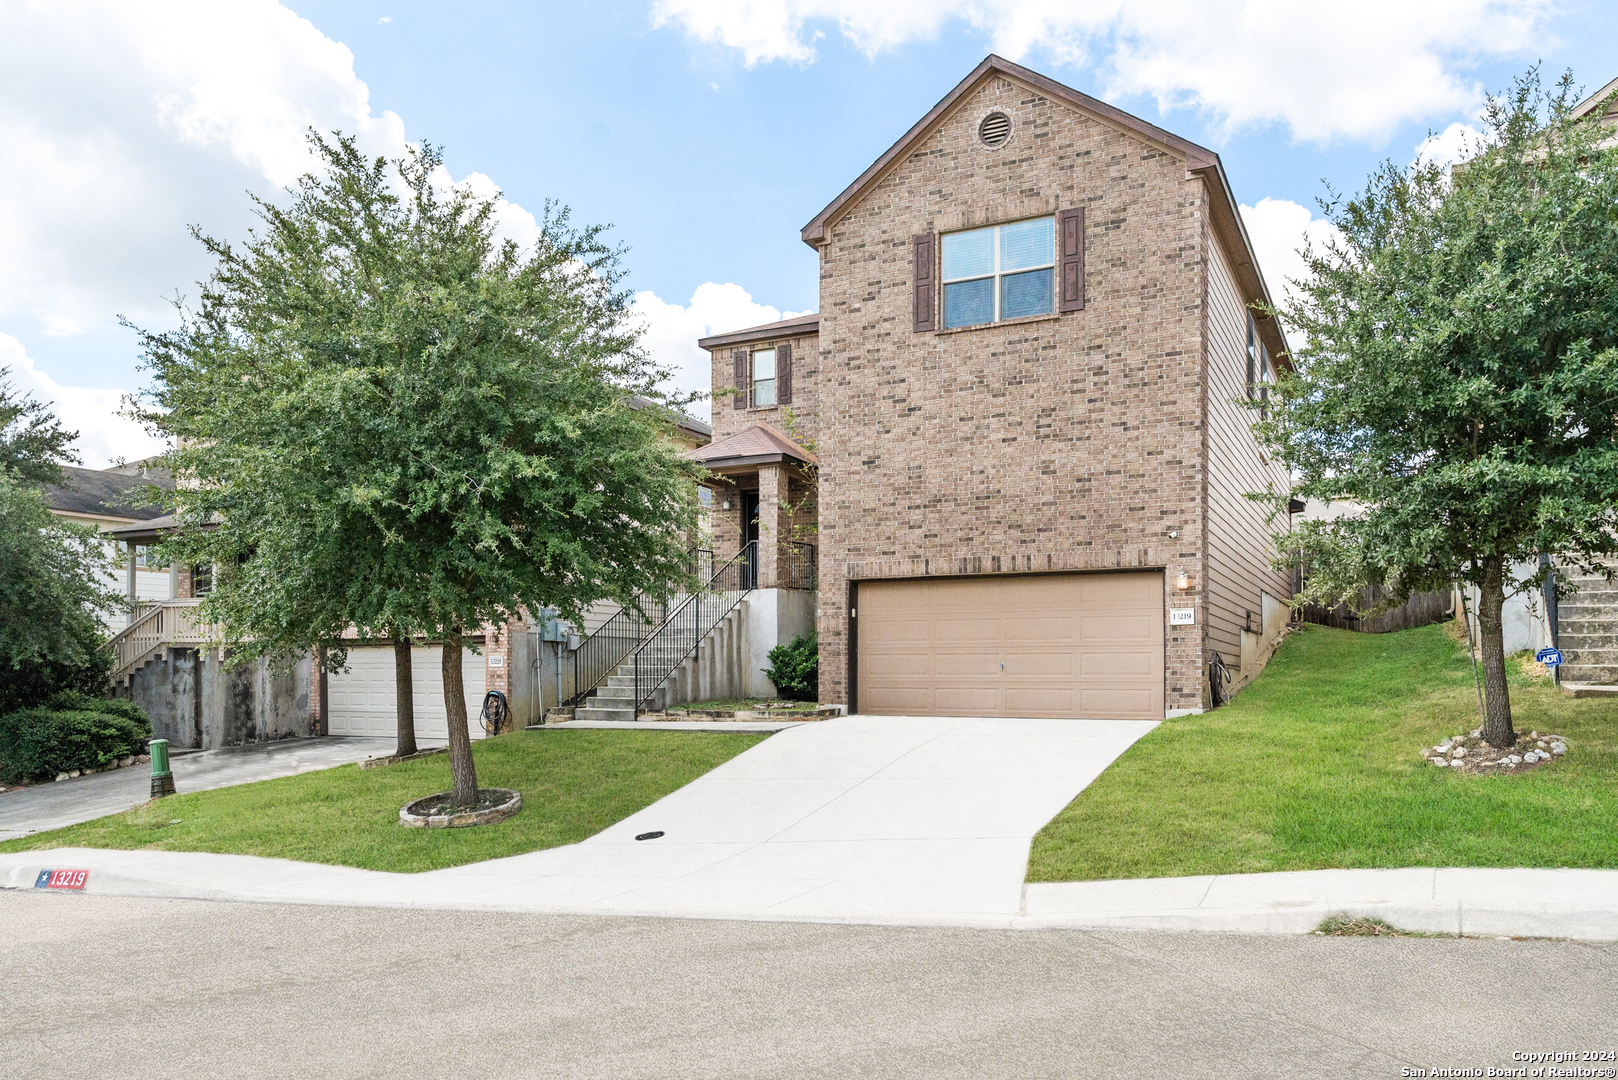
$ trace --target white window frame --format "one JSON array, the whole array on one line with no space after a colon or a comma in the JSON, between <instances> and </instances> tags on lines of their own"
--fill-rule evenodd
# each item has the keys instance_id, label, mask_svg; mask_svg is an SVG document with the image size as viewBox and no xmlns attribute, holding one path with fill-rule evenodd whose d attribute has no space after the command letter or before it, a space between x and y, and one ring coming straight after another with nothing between
<instances>
[{"instance_id":1,"label":"white window frame","mask_svg":"<svg viewBox=\"0 0 1618 1080\"><path fill-rule=\"evenodd\" d=\"M777 363L778 357L778 349L773 347L750 351L748 357L748 371L749 383L748 390L750 406L754 408L773 408L779 404L777 391L779 374ZM771 377L761 381L756 375L757 358L767 353L771 358ZM757 397L757 388L760 382L769 382L771 389L771 401L766 404L759 404Z\"/></svg>"},{"instance_id":2,"label":"white window frame","mask_svg":"<svg viewBox=\"0 0 1618 1080\"><path fill-rule=\"evenodd\" d=\"M1055 314L1057 310L1056 291L1058 285L1056 270L1057 261L1056 224L1055 215L1042 215L1037 217L1016 220L940 234L939 245L940 286L939 291L939 324L942 329L951 330L990 325L1003 321L1001 311L1003 281L1005 277L1047 269L1051 270L1051 311L1033 317ZM1051 262L1003 272L1001 265L1001 235L1003 227L1041 220L1050 222L1052 235ZM993 230L993 268L992 273L945 279L942 274L944 244L948 237L985 230ZM947 295L949 285L991 279L993 318L987 322L971 323L956 327L949 326L947 316Z\"/></svg>"}]
</instances>

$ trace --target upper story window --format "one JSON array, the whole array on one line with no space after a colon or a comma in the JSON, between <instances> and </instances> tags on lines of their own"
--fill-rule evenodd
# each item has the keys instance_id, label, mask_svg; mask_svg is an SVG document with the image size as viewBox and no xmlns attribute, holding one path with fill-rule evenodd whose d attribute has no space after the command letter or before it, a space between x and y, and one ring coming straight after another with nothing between
<instances>
[{"instance_id":1,"label":"upper story window","mask_svg":"<svg viewBox=\"0 0 1618 1080\"><path fill-rule=\"evenodd\" d=\"M1053 216L942 235L943 324L946 329L1052 313L1054 309L1055 232Z\"/></svg>"},{"instance_id":2,"label":"upper story window","mask_svg":"<svg viewBox=\"0 0 1618 1080\"><path fill-rule=\"evenodd\" d=\"M776 402L776 349L754 351L750 356L751 370L751 395L752 405L756 408L774 406Z\"/></svg>"},{"instance_id":3,"label":"upper story window","mask_svg":"<svg viewBox=\"0 0 1618 1080\"><path fill-rule=\"evenodd\" d=\"M1254 318L1250 314L1248 321L1248 354L1247 391L1249 398L1261 402L1261 419L1268 419L1269 388L1274 381L1274 373L1267 349L1260 339Z\"/></svg>"},{"instance_id":4,"label":"upper story window","mask_svg":"<svg viewBox=\"0 0 1618 1080\"><path fill-rule=\"evenodd\" d=\"M193 567L192 578L192 596L201 597L213 592L213 564L197 564Z\"/></svg>"}]
</instances>

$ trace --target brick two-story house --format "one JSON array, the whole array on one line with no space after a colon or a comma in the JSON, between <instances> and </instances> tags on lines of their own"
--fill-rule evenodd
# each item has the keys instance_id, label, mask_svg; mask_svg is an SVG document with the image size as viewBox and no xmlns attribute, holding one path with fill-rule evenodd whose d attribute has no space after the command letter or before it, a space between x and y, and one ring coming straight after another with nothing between
<instances>
[{"instance_id":1,"label":"brick two-story house","mask_svg":"<svg viewBox=\"0 0 1618 1080\"><path fill-rule=\"evenodd\" d=\"M1255 443L1243 399L1259 400L1286 347L1274 320L1255 309L1270 299L1217 154L1025 68L991 55L801 230L820 262L820 313L701 341L713 358L713 443L696 451L716 473L713 520L717 554L761 538L760 586L791 574L806 542L817 547L821 700L861 711L920 715L1158 717L1209 706L1215 654L1240 686L1262 666L1286 617L1289 577L1270 568L1267 511L1245 493L1288 487L1286 472Z\"/></svg>"}]
</instances>

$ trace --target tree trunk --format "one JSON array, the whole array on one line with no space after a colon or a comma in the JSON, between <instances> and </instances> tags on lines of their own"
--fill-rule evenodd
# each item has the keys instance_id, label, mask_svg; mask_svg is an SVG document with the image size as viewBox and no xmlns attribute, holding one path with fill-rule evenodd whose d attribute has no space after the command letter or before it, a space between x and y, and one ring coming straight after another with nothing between
<instances>
[{"instance_id":1,"label":"tree trunk","mask_svg":"<svg viewBox=\"0 0 1618 1080\"><path fill-rule=\"evenodd\" d=\"M463 634L458 627L446 632L443 647L442 671L453 785L452 804L459 806L470 806L477 802L477 779L471 750L462 673Z\"/></svg>"},{"instance_id":2,"label":"tree trunk","mask_svg":"<svg viewBox=\"0 0 1618 1080\"><path fill-rule=\"evenodd\" d=\"M1516 739L1512 724L1503 643L1504 561L1499 555L1483 559L1478 615L1485 695L1485 715L1482 738L1491 746L1500 749L1514 746Z\"/></svg>"},{"instance_id":3,"label":"tree trunk","mask_svg":"<svg viewBox=\"0 0 1618 1080\"><path fill-rule=\"evenodd\" d=\"M417 752L414 724L413 697L412 648L409 638L395 634L394 643L396 683L397 756L413 755Z\"/></svg>"}]
</instances>

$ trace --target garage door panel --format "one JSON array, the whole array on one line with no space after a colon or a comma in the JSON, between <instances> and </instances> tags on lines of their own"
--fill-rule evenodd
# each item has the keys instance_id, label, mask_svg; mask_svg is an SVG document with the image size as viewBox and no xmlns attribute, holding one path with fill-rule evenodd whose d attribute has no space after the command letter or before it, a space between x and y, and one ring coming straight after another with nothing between
<instances>
[{"instance_id":1,"label":"garage door panel","mask_svg":"<svg viewBox=\"0 0 1618 1080\"><path fill-rule=\"evenodd\" d=\"M1087 681L1110 680L1129 680L1132 685L1138 682L1159 680L1162 673L1162 659L1159 653L1143 651L1120 651L1104 653L1079 653L1081 674Z\"/></svg>"},{"instance_id":2,"label":"garage door panel","mask_svg":"<svg viewBox=\"0 0 1618 1080\"><path fill-rule=\"evenodd\" d=\"M1124 719L1139 718L1155 709L1156 715L1148 718L1162 718L1161 690L1144 688L1138 689L1116 688L1094 688L1081 690L1080 705L1085 717L1108 719Z\"/></svg>"},{"instance_id":3,"label":"garage door panel","mask_svg":"<svg viewBox=\"0 0 1618 1080\"><path fill-rule=\"evenodd\" d=\"M1073 674L1075 653L1070 650L1065 652L1019 653L1009 651L1005 653L1005 674L1008 679L1026 676L1067 676Z\"/></svg>"},{"instance_id":4,"label":"garage door panel","mask_svg":"<svg viewBox=\"0 0 1618 1080\"><path fill-rule=\"evenodd\" d=\"M1071 641L1074 636L1076 619L1072 616L1057 618L1031 616L1024 618L1008 620L1005 635L1006 640L1013 642Z\"/></svg>"},{"instance_id":5,"label":"garage door panel","mask_svg":"<svg viewBox=\"0 0 1618 1080\"><path fill-rule=\"evenodd\" d=\"M1076 692L1069 688L1029 688L1007 689L1005 696L1007 714L1030 717L1066 717L1075 715L1077 708Z\"/></svg>"},{"instance_id":6,"label":"garage door panel","mask_svg":"<svg viewBox=\"0 0 1618 1080\"><path fill-rule=\"evenodd\" d=\"M333 735L392 737L397 733L394 655L392 647L361 646L349 649L347 671L327 675L328 731ZM429 740L445 740L448 732L442 681L442 652L438 647L412 649L412 686L416 737ZM485 737L477 718L486 688L485 658L468 650L463 653L462 674L471 738Z\"/></svg>"},{"instance_id":7,"label":"garage door panel","mask_svg":"<svg viewBox=\"0 0 1618 1080\"><path fill-rule=\"evenodd\" d=\"M930 623L925 620L900 620L888 621L881 619L878 612L878 617L869 619L875 623L876 631L873 635L873 644L884 642L905 643L930 641L932 636Z\"/></svg>"},{"instance_id":8,"label":"garage door panel","mask_svg":"<svg viewBox=\"0 0 1618 1080\"><path fill-rule=\"evenodd\" d=\"M933 659L930 655L873 649L870 654L874 663L879 664L887 678L899 678L914 677L924 679L932 675L933 667Z\"/></svg>"},{"instance_id":9,"label":"garage door panel","mask_svg":"<svg viewBox=\"0 0 1618 1080\"><path fill-rule=\"evenodd\" d=\"M1164 645L1163 578L1158 572L910 580L860 583L858 597L857 705L862 711L918 715L1049 716L1158 719L1163 715Z\"/></svg>"},{"instance_id":10,"label":"garage door panel","mask_svg":"<svg viewBox=\"0 0 1618 1080\"><path fill-rule=\"evenodd\" d=\"M995 687L974 687L938 687L933 695L934 704L931 714L951 716L988 716L1003 715L999 690Z\"/></svg>"}]
</instances>

